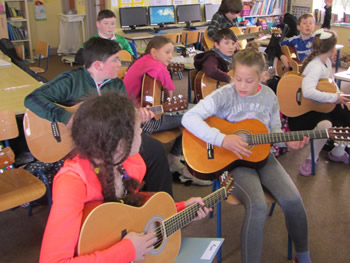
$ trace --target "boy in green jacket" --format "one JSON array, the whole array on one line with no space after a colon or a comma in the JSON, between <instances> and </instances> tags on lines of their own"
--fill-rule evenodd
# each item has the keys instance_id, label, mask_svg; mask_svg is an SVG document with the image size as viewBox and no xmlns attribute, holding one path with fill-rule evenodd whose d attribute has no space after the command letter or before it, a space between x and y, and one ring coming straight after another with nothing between
<instances>
[{"instance_id":1,"label":"boy in green jacket","mask_svg":"<svg viewBox=\"0 0 350 263\"><path fill-rule=\"evenodd\" d=\"M50 121L61 122L71 128L72 122L72 114L59 105L70 106L78 103L91 94L101 94L106 91L115 91L126 92L124 84L121 80L116 77L121 65L118 55L121 47L114 41L96 37L88 40L84 45L83 57L85 62L85 66L60 74L56 78L40 87L27 96L24 103L26 107L39 116ZM146 164L147 169L146 174L144 179L145 183L143 191L149 191L153 192L164 191L172 195L172 177L169 168L164 146L158 141L145 134L142 134L142 143L140 153ZM153 113L144 108L139 108L139 115L142 122L146 122L155 116Z\"/></svg>"}]
</instances>

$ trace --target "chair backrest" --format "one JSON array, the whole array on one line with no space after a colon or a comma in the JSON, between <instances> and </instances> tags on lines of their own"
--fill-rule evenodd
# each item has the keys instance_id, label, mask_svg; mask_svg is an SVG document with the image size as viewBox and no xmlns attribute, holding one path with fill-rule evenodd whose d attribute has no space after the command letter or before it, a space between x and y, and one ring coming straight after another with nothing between
<instances>
[{"instance_id":1,"label":"chair backrest","mask_svg":"<svg viewBox=\"0 0 350 263\"><path fill-rule=\"evenodd\" d=\"M16 45L15 48L17 56L22 60L25 60L25 56L24 45L22 44L20 45Z\"/></svg>"},{"instance_id":2,"label":"chair backrest","mask_svg":"<svg viewBox=\"0 0 350 263\"><path fill-rule=\"evenodd\" d=\"M0 141L2 141L15 138L19 135L17 123L14 111L10 110L3 110L5 111L0 111Z\"/></svg>"},{"instance_id":3,"label":"chair backrest","mask_svg":"<svg viewBox=\"0 0 350 263\"><path fill-rule=\"evenodd\" d=\"M248 31L249 32L246 31L245 33L252 33L259 32L261 30L261 26L255 26L251 27L247 27Z\"/></svg>"},{"instance_id":4,"label":"chair backrest","mask_svg":"<svg viewBox=\"0 0 350 263\"><path fill-rule=\"evenodd\" d=\"M180 32L177 33L167 34L162 35L167 38L168 38L175 44L177 44L181 42L181 37L182 33Z\"/></svg>"},{"instance_id":5,"label":"chair backrest","mask_svg":"<svg viewBox=\"0 0 350 263\"><path fill-rule=\"evenodd\" d=\"M122 62L122 65L118 72L118 73L117 77L121 79L123 78L126 72L129 67L128 62L132 63L131 62L133 61L133 57L132 56L129 52L125 50L122 50L118 52L118 55ZM123 65L124 64L126 65Z\"/></svg>"},{"instance_id":6,"label":"chair backrest","mask_svg":"<svg viewBox=\"0 0 350 263\"><path fill-rule=\"evenodd\" d=\"M45 41L37 40L36 43L35 53L38 57L38 63L37 67L31 67L31 69L37 73L44 73L48 70L49 60L49 52L50 48L49 43ZM46 63L45 68L42 68L41 66L41 62L45 57L46 59Z\"/></svg>"},{"instance_id":7,"label":"chair backrest","mask_svg":"<svg viewBox=\"0 0 350 263\"><path fill-rule=\"evenodd\" d=\"M181 40L182 44L186 45L190 44L194 44L200 42L201 31L183 31L182 33Z\"/></svg>"},{"instance_id":8,"label":"chair backrest","mask_svg":"<svg viewBox=\"0 0 350 263\"><path fill-rule=\"evenodd\" d=\"M48 57L49 53L49 43L45 41L37 40L36 42L36 46L35 51L36 55L40 55L44 57Z\"/></svg>"}]
</instances>

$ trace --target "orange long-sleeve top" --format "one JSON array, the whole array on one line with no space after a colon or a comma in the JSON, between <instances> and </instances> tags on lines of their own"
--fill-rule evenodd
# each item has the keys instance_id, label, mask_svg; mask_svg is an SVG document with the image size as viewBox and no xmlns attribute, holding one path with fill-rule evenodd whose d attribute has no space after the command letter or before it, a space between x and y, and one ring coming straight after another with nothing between
<instances>
[{"instance_id":1,"label":"orange long-sleeve top","mask_svg":"<svg viewBox=\"0 0 350 263\"><path fill-rule=\"evenodd\" d=\"M40 256L40 262L44 263L48 262L52 263L57 262L82 262L86 263L99 262L109 263L110 262L119 263L130 262L134 260L136 255L135 247L131 241L125 238L107 249L100 251L96 251L88 255L76 256L76 249L81 229L84 207L86 203L91 202L103 203L102 189L98 179L88 160L77 156L70 160L66 160L64 165L55 177L53 185L53 203L43 238ZM137 154L128 158L123 164L126 171L129 175L140 181L142 181L146 171L146 166L141 156ZM185 202L180 202L175 204L178 211L182 210L185 206Z\"/></svg>"}]
</instances>

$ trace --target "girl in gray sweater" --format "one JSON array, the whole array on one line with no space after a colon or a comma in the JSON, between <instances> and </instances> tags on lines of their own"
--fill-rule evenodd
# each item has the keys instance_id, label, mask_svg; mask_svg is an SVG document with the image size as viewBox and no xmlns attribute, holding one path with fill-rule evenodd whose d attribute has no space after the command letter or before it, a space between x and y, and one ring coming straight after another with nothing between
<instances>
[{"instance_id":1,"label":"girl in gray sweater","mask_svg":"<svg viewBox=\"0 0 350 263\"><path fill-rule=\"evenodd\" d=\"M211 116L216 116L233 123L248 119L256 119L264 123L270 132L281 132L281 126L278 99L269 87L259 84L265 67L264 54L251 49L247 49L238 52L234 57L233 64L233 69L235 73L234 82L217 90L206 97L184 115L182 121L183 126L196 136L207 143L226 148L236 154L239 159L244 159L253 153L247 148L248 144L239 136L234 134L224 134L219 130L208 125L204 120ZM265 165L256 169L239 166L231 171L235 179L235 187L232 194L245 206L246 211L241 233L241 255L243 263L260 262L263 243L263 236L267 207L263 189L268 190L278 202L285 214L287 229L295 245L297 260L301 263L311 262L308 245L307 219L302 199L296 187L287 173L274 156L270 153ZM302 147L309 140L305 138L299 142L288 142L287 145L295 149Z\"/></svg>"}]
</instances>

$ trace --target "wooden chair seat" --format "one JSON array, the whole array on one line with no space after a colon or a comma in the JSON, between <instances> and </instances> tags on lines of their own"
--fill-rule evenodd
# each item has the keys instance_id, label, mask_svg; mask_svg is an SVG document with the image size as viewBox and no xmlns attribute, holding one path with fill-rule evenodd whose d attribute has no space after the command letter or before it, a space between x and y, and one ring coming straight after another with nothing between
<instances>
[{"instance_id":1,"label":"wooden chair seat","mask_svg":"<svg viewBox=\"0 0 350 263\"><path fill-rule=\"evenodd\" d=\"M0 176L0 212L13 208L18 206L35 200L41 197L45 194L46 190L44 183L29 172L24 169L12 169L10 170L5 170Z\"/></svg>"},{"instance_id":2,"label":"wooden chair seat","mask_svg":"<svg viewBox=\"0 0 350 263\"><path fill-rule=\"evenodd\" d=\"M180 127L170 130L163 131L150 134L150 136L165 144L169 143L173 141L177 138L182 135L183 129L183 127Z\"/></svg>"},{"instance_id":3,"label":"wooden chair seat","mask_svg":"<svg viewBox=\"0 0 350 263\"><path fill-rule=\"evenodd\" d=\"M242 204L234 195L230 194L227 199L226 202L233 205L240 205ZM266 201L268 202L266 203L276 203L276 200L268 193L264 191Z\"/></svg>"}]
</instances>

